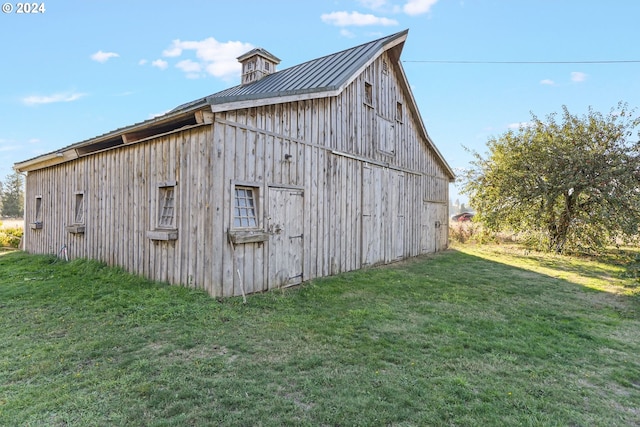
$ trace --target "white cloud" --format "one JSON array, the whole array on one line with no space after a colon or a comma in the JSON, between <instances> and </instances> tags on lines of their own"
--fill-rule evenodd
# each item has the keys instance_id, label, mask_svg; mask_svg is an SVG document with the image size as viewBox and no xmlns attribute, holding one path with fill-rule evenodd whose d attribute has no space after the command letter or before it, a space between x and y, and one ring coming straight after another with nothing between
<instances>
[{"instance_id":1,"label":"white cloud","mask_svg":"<svg viewBox=\"0 0 640 427\"><path fill-rule=\"evenodd\" d=\"M429 12L432 6L436 4L438 0L408 0L403 7L403 11L408 15L413 16L423 14Z\"/></svg>"},{"instance_id":2,"label":"white cloud","mask_svg":"<svg viewBox=\"0 0 640 427\"><path fill-rule=\"evenodd\" d=\"M57 93L59 94L47 95L42 96L40 95L34 95L23 98L22 101L25 104L30 106L35 105L55 103L64 102L70 102L75 101L87 95L83 93Z\"/></svg>"},{"instance_id":3,"label":"white cloud","mask_svg":"<svg viewBox=\"0 0 640 427\"><path fill-rule=\"evenodd\" d=\"M362 14L358 12L351 12L339 11L321 15L321 20L328 24L341 27L350 26L367 26L374 25L391 26L398 25L398 21L391 19L377 16L370 14Z\"/></svg>"},{"instance_id":4,"label":"white cloud","mask_svg":"<svg viewBox=\"0 0 640 427\"><path fill-rule=\"evenodd\" d=\"M166 69L168 66L168 62L161 59L157 59L157 60L152 61L151 65L160 69Z\"/></svg>"},{"instance_id":5,"label":"white cloud","mask_svg":"<svg viewBox=\"0 0 640 427\"><path fill-rule=\"evenodd\" d=\"M187 78L193 79L201 77L202 65L189 59L180 61L175 66L180 69L186 73Z\"/></svg>"},{"instance_id":6,"label":"white cloud","mask_svg":"<svg viewBox=\"0 0 640 427\"><path fill-rule=\"evenodd\" d=\"M355 37L355 35L353 32L346 29L341 29L340 31L340 35L344 37L351 38Z\"/></svg>"},{"instance_id":7,"label":"white cloud","mask_svg":"<svg viewBox=\"0 0 640 427\"><path fill-rule=\"evenodd\" d=\"M147 64L148 61L145 59L141 59L140 61L139 59L138 65L143 65Z\"/></svg>"},{"instance_id":8,"label":"white cloud","mask_svg":"<svg viewBox=\"0 0 640 427\"><path fill-rule=\"evenodd\" d=\"M190 41L174 40L171 46L163 51L163 56L168 57L179 57L193 51L196 60L187 58L179 62L176 66L184 71L188 77L194 77L194 73L200 72L204 70L209 74L213 76L228 79L238 75L241 67L236 58L254 48L252 44L235 41L231 41L224 43L218 41L211 37L200 41Z\"/></svg>"},{"instance_id":9,"label":"white cloud","mask_svg":"<svg viewBox=\"0 0 640 427\"><path fill-rule=\"evenodd\" d=\"M545 85L555 85L555 82L553 80L549 79L544 79L540 81L540 84Z\"/></svg>"},{"instance_id":10,"label":"white cloud","mask_svg":"<svg viewBox=\"0 0 640 427\"><path fill-rule=\"evenodd\" d=\"M5 152L18 150L18 149L22 148L21 146L15 143L15 141L8 140L4 139L0 139L0 152Z\"/></svg>"},{"instance_id":11,"label":"white cloud","mask_svg":"<svg viewBox=\"0 0 640 427\"><path fill-rule=\"evenodd\" d=\"M379 9L383 7L387 4L387 0L359 0L359 3L363 6L367 8L375 10L375 9Z\"/></svg>"},{"instance_id":12,"label":"white cloud","mask_svg":"<svg viewBox=\"0 0 640 427\"><path fill-rule=\"evenodd\" d=\"M572 72L571 75L571 81L576 82L582 82L586 81L588 75L582 72Z\"/></svg>"},{"instance_id":13,"label":"white cloud","mask_svg":"<svg viewBox=\"0 0 640 427\"><path fill-rule=\"evenodd\" d=\"M104 52L100 50L99 51L95 53L90 56L92 60L102 63L104 63L110 59L115 57L119 57L120 56L116 53L112 52Z\"/></svg>"},{"instance_id":14,"label":"white cloud","mask_svg":"<svg viewBox=\"0 0 640 427\"><path fill-rule=\"evenodd\" d=\"M162 56L167 57L177 57L181 55L183 49L179 46L182 42L179 40L175 40L174 39L173 44L170 48L166 49L162 52Z\"/></svg>"},{"instance_id":15,"label":"white cloud","mask_svg":"<svg viewBox=\"0 0 640 427\"><path fill-rule=\"evenodd\" d=\"M200 63L192 61L193 60L188 59L180 61L176 65L176 67L180 69L186 73L199 73L202 69L202 67Z\"/></svg>"},{"instance_id":16,"label":"white cloud","mask_svg":"<svg viewBox=\"0 0 640 427\"><path fill-rule=\"evenodd\" d=\"M534 124L531 122L519 122L515 123L512 123L507 125L507 128L510 129L514 130L518 130L522 128L527 128L532 126Z\"/></svg>"}]
</instances>

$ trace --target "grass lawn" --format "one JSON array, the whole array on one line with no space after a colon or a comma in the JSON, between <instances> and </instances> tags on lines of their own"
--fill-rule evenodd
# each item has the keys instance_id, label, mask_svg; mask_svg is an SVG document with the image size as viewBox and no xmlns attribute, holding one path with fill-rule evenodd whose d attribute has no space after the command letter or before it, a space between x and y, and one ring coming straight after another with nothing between
<instances>
[{"instance_id":1,"label":"grass lawn","mask_svg":"<svg viewBox=\"0 0 640 427\"><path fill-rule=\"evenodd\" d=\"M244 305L241 298L214 299L199 291L149 282L95 262L76 260L69 262L17 252L0 254L0 426L178 426L193 425L284 426L627 426L640 425L640 303L635 254L616 252L596 260L529 254L504 246L461 246L447 252L392 265L314 281L294 289L250 296Z\"/></svg>"}]
</instances>

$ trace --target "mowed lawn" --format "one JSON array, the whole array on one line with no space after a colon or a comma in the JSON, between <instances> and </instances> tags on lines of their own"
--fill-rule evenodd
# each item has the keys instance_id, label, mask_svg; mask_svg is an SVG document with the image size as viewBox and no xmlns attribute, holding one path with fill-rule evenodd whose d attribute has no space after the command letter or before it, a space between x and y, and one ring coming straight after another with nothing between
<instances>
[{"instance_id":1,"label":"mowed lawn","mask_svg":"<svg viewBox=\"0 0 640 427\"><path fill-rule=\"evenodd\" d=\"M634 252L612 251L609 256L587 259L526 253L508 246L461 246L444 253L315 281L300 287L242 298L216 299L196 290L150 282L95 262L77 260L67 261L15 252L0 254L0 426L283 426L640 426L640 307L638 261Z\"/></svg>"}]
</instances>

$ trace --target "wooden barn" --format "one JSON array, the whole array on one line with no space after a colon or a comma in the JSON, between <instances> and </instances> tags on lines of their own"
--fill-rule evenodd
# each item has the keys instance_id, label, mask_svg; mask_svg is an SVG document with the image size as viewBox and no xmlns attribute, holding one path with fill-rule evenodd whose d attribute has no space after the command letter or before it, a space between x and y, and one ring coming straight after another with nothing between
<instances>
[{"instance_id":1,"label":"wooden barn","mask_svg":"<svg viewBox=\"0 0 640 427\"><path fill-rule=\"evenodd\" d=\"M399 58L408 34L407 30L282 70L275 70L280 60L264 49L255 49L238 58L242 65L242 84L180 106L161 116L119 129L16 164L17 171L27 172L26 186L24 250L33 253L58 253L64 247L69 257L97 259L158 281L206 289L212 296L235 296L298 284L311 279L446 249L448 240L448 186L455 176L427 133Z\"/></svg>"}]
</instances>

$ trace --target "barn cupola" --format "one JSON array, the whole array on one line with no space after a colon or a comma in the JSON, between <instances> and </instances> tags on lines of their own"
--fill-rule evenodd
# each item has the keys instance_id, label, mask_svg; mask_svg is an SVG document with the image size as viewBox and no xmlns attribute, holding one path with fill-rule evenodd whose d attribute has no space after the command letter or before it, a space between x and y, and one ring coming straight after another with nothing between
<instances>
[{"instance_id":1,"label":"barn cupola","mask_svg":"<svg viewBox=\"0 0 640 427\"><path fill-rule=\"evenodd\" d=\"M244 85L254 82L276 71L276 66L280 63L280 59L276 57L267 51L261 48L256 48L237 58L242 65L242 69L241 84Z\"/></svg>"}]
</instances>

